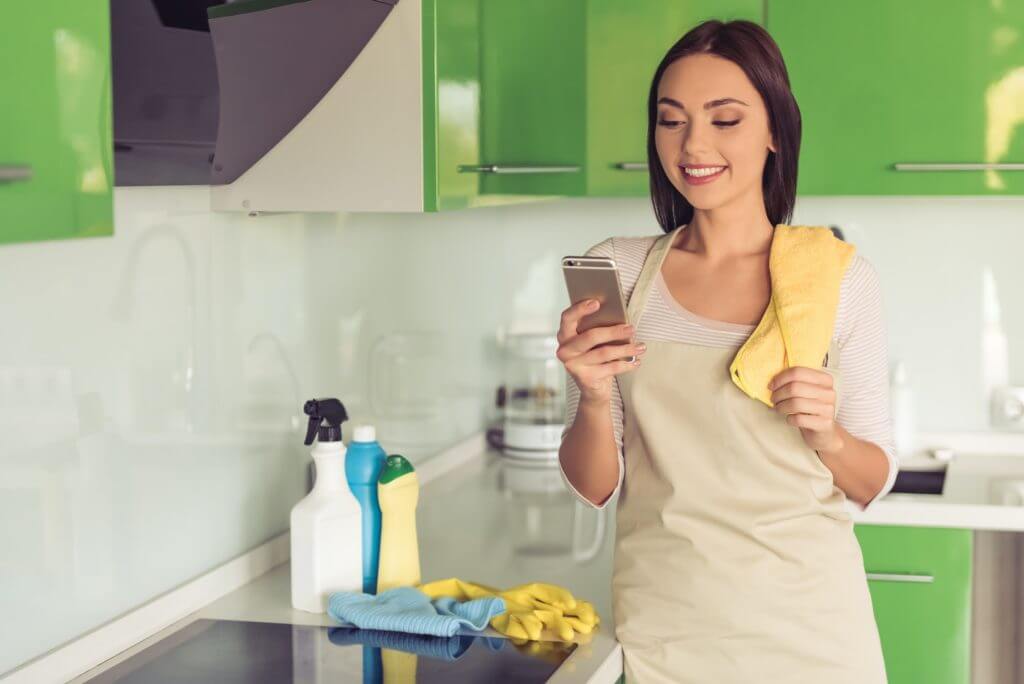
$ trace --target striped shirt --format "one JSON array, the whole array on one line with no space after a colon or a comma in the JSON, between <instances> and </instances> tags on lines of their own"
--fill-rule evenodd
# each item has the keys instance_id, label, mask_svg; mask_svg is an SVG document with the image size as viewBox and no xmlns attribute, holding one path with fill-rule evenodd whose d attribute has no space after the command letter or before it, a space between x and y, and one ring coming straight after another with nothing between
<instances>
[{"instance_id":1,"label":"striped shirt","mask_svg":"<svg viewBox=\"0 0 1024 684\"><path fill-rule=\"evenodd\" d=\"M898 468L890 419L887 339L879 280L874 268L860 253L855 253L842 279L832 340L838 345L842 380L839 384L837 423L855 437L872 442L881 448L889 459L889 471L886 483L873 501L891 491ZM739 350L756 326L709 319L687 310L671 295L660 272L654 279L645 308L636 326L636 339L669 341ZM613 258L619 270L620 280L627 302L638 279L648 253L658 236L609 238L589 249L585 255ZM612 384L611 411L618 456L619 476L615 489L605 502L596 506L577 491L562 470L562 477L568 489L579 499L592 508L604 508L620 491L624 474L622 433L624 409L617 381ZM567 373L565 434L574 422L580 393L575 381Z\"/></svg>"}]
</instances>

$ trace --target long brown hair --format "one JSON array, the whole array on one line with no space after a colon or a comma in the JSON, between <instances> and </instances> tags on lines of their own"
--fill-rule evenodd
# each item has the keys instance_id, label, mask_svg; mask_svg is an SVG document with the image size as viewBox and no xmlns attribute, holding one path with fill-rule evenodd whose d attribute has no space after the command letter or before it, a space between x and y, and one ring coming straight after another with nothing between
<instances>
[{"instance_id":1,"label":"long brown hair","mask_svg":"<svg viewBox=\"0 0 1024 684\"><path fill-rule=\"evenodd\" d=\"M776 150L768 154L762 176L762 186L767 216L773 225L790 222L795 202L801 129L800 110L790 88L788 73L778 46L766 30L759 25L745 20L728 21L708 20L694 27L670 48L660 63L653 77L649 93L647 147L651 197L656 219L665 232L692 220L694 208L672 184L661 165L655 145L655 133L657 122L657 90L664 71L676 60L692 54L712 54L734 62L742 69L760 94L765 104Z\"/></svg>"}]
</instances>

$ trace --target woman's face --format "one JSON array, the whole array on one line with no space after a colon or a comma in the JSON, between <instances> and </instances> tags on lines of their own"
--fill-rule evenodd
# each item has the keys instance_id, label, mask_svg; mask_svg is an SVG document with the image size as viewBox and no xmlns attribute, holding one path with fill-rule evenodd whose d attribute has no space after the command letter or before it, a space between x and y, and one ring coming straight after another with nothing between
<instances>
[{"instance_id":1,"label":"woman's face","mask_svg":"<svg viewBox=\"0 0 1024 684\"><path fill-rule=\"evenodd\" d=\"M760 95L740 67L733 62L711 54L697 54L678 59L665 70L659 83L655 143L660 162L670 181L694 208L708 210L724 206L752 192L761 197L763 168L769 151L775 150L769 126L767 111Z\"/></svg>"}]
</instances>

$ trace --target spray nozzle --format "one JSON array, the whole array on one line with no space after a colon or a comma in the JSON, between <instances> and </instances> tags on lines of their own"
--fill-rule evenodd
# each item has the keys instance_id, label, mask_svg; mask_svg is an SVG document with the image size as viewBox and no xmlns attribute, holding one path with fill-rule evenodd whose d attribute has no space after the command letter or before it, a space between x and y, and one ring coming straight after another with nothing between
<instances>
[{"instance_id":1,"label":"spray nozzle","mask_svg":"<svg viewBox=\"0 0 1024 684\"><path fill-rule=\"evenodd\" d=\"M310 417L305 441L305 445L312 445L315 436L320 442L340 442L342 438L341 433L341 423L349 419L343 404L337 399L333 398L307 400L304 406L304 412Z\"/></svg>"}]
</instances>

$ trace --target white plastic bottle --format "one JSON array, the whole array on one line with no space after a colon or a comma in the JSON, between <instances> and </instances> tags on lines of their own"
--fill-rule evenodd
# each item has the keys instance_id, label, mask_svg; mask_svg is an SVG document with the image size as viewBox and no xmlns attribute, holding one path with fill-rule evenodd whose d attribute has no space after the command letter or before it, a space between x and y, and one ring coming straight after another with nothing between
<instances>
[{"instance_id":1,"label":"white plastic bottle","mask_svg":"<svg viewBox=\"0 0 1024 684\"><path fill-rule=\"evenodd\" d=\"M990 266L983 269L983 295L982 308L983 324L980 343L981 355L981 381L982 401L989 424L992 424L993 416L998 415L995 390L1009 384L1008 357L1008 348L1007 339L1001 321L1001 308L994 275Z\"/></svg>"},{"instance_id":2,"label":"white plastic bottle","mask_svg":"<svg viewBox=\"0 0 1024 684\"><path fill-rule=\"evenodd\" d=\"M306 401L305 411L311 417L305 444L310 445L316 435L317 441L312 451L316 472L315 483L311 492L291 510L291 584L292 604L295 609L316 613L326 613L328 597L335 591L363 591L361 507L348 485L345 467L345 447L341 439L341 422L347 419L344 407L336 398Z\"/></svg>"},{"instance_id":3,"label":"white plastic bottle","mask_svg":"<svg viewBox=\"0 0 1024 684\"><path fill-rule=\"evenodd\" d=\"M898 457L906 457L912 453L916 445L916 429L914 409L914 399L912 390L908 383L906 367L903 361L896 361L892 377L890 390L895 448Z\"/></svg>"}]
</instances>

